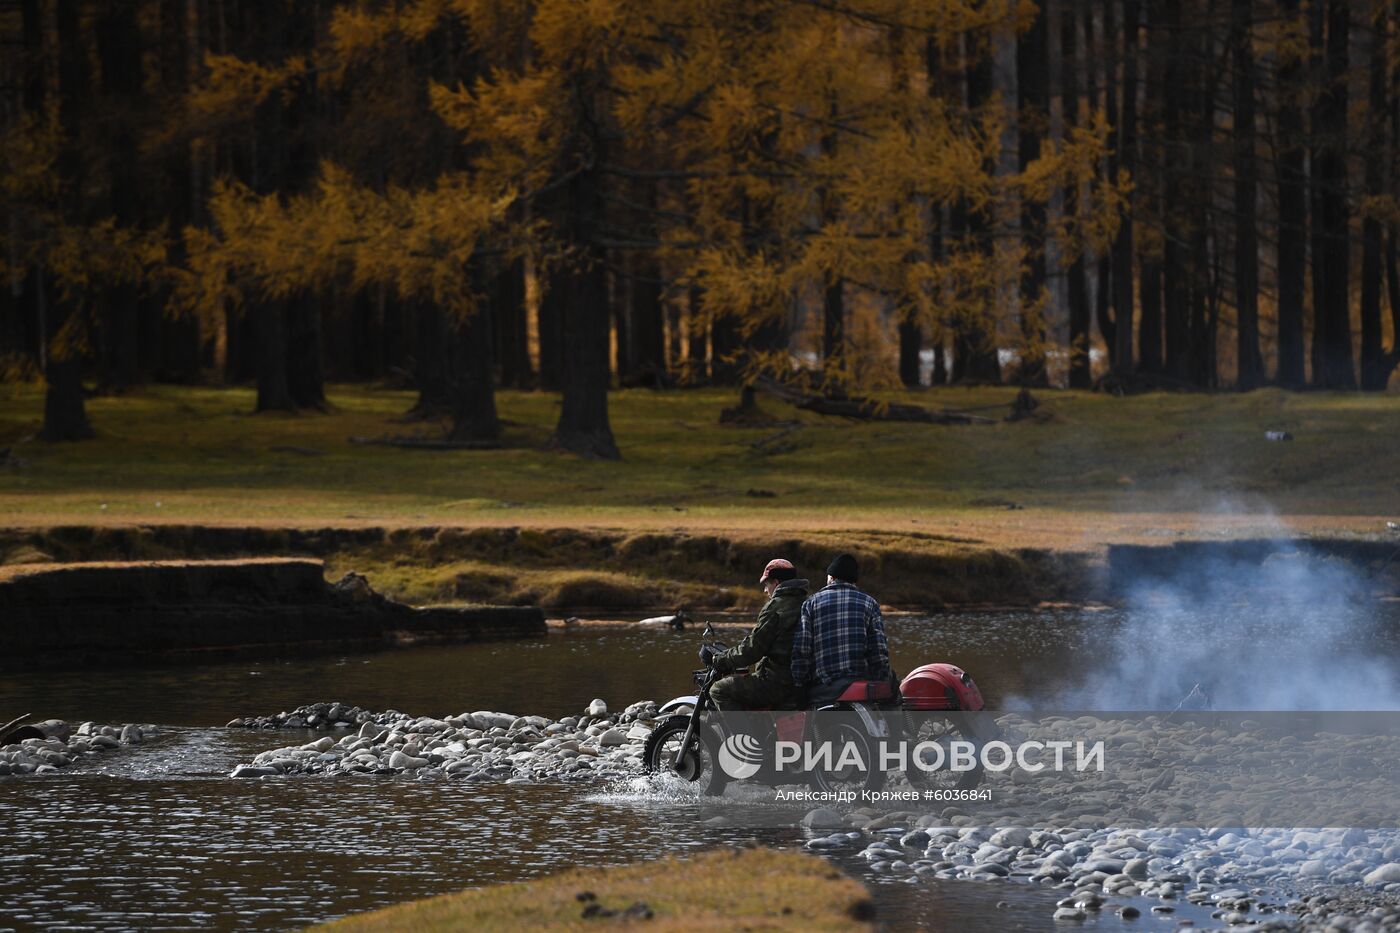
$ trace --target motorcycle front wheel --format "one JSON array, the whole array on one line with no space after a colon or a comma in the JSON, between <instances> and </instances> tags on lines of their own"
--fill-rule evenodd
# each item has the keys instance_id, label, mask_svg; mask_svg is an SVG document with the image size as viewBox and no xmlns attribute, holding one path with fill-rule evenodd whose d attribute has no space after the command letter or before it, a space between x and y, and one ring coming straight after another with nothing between
<instances>
[{"instance_id":1,"label":"motorcycle front wheel","mask_svg":"<svg viewBox=\"0 0 1400 933\"><path fill-rule=\"evenodd\" d=\"M729 779L716 765L712 730L702 724L698 726L679 762L676 757L690 724L690 715L676 715L663 720L653 731L644 744L643 762L646 772L654 774L673 774L682 780L696 785L703 794L713 796L722 795Z\"/></svg>"}]
</instances>

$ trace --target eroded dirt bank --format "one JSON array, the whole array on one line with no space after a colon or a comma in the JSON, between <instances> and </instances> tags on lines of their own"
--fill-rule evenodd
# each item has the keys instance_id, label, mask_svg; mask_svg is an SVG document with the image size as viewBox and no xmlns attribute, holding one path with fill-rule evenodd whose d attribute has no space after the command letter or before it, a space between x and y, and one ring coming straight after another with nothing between
<instances>
[{"instance_id":1,"label":"eroded dirt bank","mask_svg":"<svg viewBox=\"0 0 1400 933\"><path fill-rule=\"evenodd\" d=\"M944 537L911 533L854 532L781 535L510 528L290 528L145 525L125 527L68 526L0 531L0 557L8 565L37 561L162 560L252 557L310 557L324 560L331 578L351 570L366 574L375 589L393 598L416 603L449 602L540 606L551 611L749 608L762 600L756 581L760 569L771 557L784 556L796 562L801 573L819 580L834 552L850 550L862 559L862 582L888 605L914 609L975 605L1033 605L1048 601L1083 601L1101 592L1103 562L1100 553L1029 548L1009 550L972 546Z\"/></svg>"},{"instance_id":2,"label":"eroded dirt bank","mask_svg":"<svg viewBox=\"0 0 1400 933\"><path fill-rule=\"evenodd\" d=\"M544 616L536 607L471 607L415 608L374 593L362 578L352 576L328 585L322 561L313 559L259 558L222 560L20 564L0 568L0 669L35 667L98 667L157 660L198 660L252 653L307 653L327 650L368 649L416 641L458 642L540 636L546 632Z\"/></svg>"},{"instance_id":3,"label":"eroded dirt bank","mask_svg":"<svg viewBox=\"0 0 1400 933\"><path fill-rule=\"evenodd\" d=\"M801 574L819 581L832 554L847 549L861 558L862 584L888 606L921 611L973 606L1031 606L1047 602L1115 601L1138 582L1189 577L1202 560L1239 567L1241 577L1268 561L1302 558L1344 562L1359 571L1375 596L1400 593L1400 549L1395 541L1345 537L1271 538L1219 541L1180 541L1160 547L1007 548L946 536L914 532L861 531L780 533L491 527L367 527L283 528L162 524L111 527L79 526L0 530L0 564L13 566L42 561L165 560L301 557L324 560L329 579L352 570L366 575L376 591L413 604L450 602L541 607L552 614L752 608L762 602L756 579L760 568L773 556L793 559Z\"/></svg>"}]
</instances>

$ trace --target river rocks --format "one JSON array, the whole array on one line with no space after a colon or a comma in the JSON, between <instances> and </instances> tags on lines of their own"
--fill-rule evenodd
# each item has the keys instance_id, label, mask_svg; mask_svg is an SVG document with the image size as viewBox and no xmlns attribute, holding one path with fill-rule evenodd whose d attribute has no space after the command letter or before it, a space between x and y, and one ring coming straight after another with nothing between
<instances>
[{"instance_id":1,"label":"river rocks","mask_svg":"<svg viewBox=\"0 0 1400 933\"><path fill-rule=\"evenodd\" d=\"M1018 847L1026 845L1030 836L1030 830L1022 827L1009 827L995 833L989 840L989 844L1003 848L1013 846Z\"/></svg>"},{"instance_id":2,"label":"river rocks","mask_svg":"<svg viewBox=\"0 0 1400 933\"><path fill-rule=\"evenodd\" d=\"M600 698L593 700L588 706L586 711L588 716L599 718L606 716L608 712L608 708L606 702Z\"/></svg>"},{"instance_id":3,"label":"river rocks","mask_svg":"<svg viewBox=\"0 0 1400 933\"><path fill-rule=\"evenodd\" d=\"M233 719L226 725L231 728L268 729L329 729L352 728L357 725L374 722L376 716L398 715L395 711L377 714L341 702L321 702L299 707L289 712L283 712L266 716L257 716Z\"/></svg>"},{"instance_id":4,"label":"river rocks","mask_svg":"<svg viewBox=\"0 0 1400 933\"><path fill-rule=\"evenodd\" d=\"M263 766L239 765L232 770L229 777L238 778L246 778L268 776L275 775L279 773L275 768Z\"/></svg>"},{"instance_id":5,"label":"river rocks","mask_svg":"<svg viewBox=\"0 0 1400 933\"><path fill-rule=\"evenodd\" d=\"M598 736L598 744L603 747L616 747L627 744L629 740L628 734L623 732L619 729L614 728L607 730Z\"/></svg>"},{"instance_id":6,"label":"river rocks","mask_svg":"<svg viewBox=\"0 0 1400 933\"><path fill-rule=\"evenodd\" d=\"M396 711L370 712L341 704L340 715L362 720L358 729L336 737L326 736L311 742L269 750L257 755L248 767L269 768L279 774L405 774L417 777L474 781L596 780L607 777L629 777L641 773L641 750L656 720L656 703L644 700L615 715L581 715L552 720L547 717L482 710L439 718L410 716ZM336 712L324 704L316 704L286 713L234 721L265 728L285 728L312 715L328 716ZM240 776L256 776L257 771L239 771ZM607 708L594 703L588 709Z\"/></svg>"},{"instance_id":7,"label":"river rocks","mask_svg":"<svg viewBox=\"0 0 1400 933\"><path fill-rule=\"evenodd\" d=\"M807 812L802 819L801 825L807 829L818 830L844 828L846 824L842 816L829 808L816 808Z\"/></svg>"},{"instance_id":8,"label":"river rocks","mask_svg":"<svg viewBox=\"0 0 1400 933\"><path fill-rule=\"evenodd\" d=\"M1383 885L1393 883L1400 883L1400 863L1393 862L1381 866L1366 874L1363 879L1364 883L1368 885Z\"/></svg>"},{"instance_id":9,"label":"river rocks","mask_svg":"<svg viewBox=\"0 0 1400 933\"><path fill-rule=\"evenodd\" d=\"M0 747L0 776L47 775L68 768L87 758L127 746L141 743L146 737L156 735L155 727L127 724L122 726L100 725L87 721L76 728L61 720L48 720L35 726L46 738L32 738Z\"/></svg>"},{"instance_id":10,"label":"river rocks","mask_svg":"<svg viewBox=\"0 0 1400 933\"><path fill-rule=\"evenodd\" d=\"M1101 910L1125 919L1140 917L1147 909L1141 898L1158 899L1153 911L1159 918L1171 915L1180 899L1214 910L1216 924L1271 930L1299 929L1299 923L1279 916L1293 890L1322 881L1333 885L1328 890L1371 893L1363 912L1353 897L1343 909L1326 900L1310 899L1301 929L1337 933L1344 930L1400 932L1400 881L1390 880L1400 869L1384 859L1385 850L1400 842L1400 829L1303 831L1260 829L1214 835L1199 829L1138 829L1128 832L1111 828L1053 827L1022 833L1023 827L978 827L948 809L911 820L923 829L895 837L878 828L854 835L869 841L859 855L878 877L899 874L896 864L907 864L912 880L925 877L989 882L1003 878L1056 887L1067 892L1057 903L1056 917L1072 923ZM811 811L801 822L815 833L858 817L872 827L912 816L906 813L876 815L880 812L862 807L845 816L835 810ZM838 848L838 834L808 840L808 849L825 850ZM1279 858L1288 852L1307 857L1294 862ZM859 844L860 839L841 839L840 844Z\"/></svg>"},{"instance_id":11,"label":"river rocks","mask_svg":"<svg viewBox=\"0 0 1400 933\"><path fill-rule=\"evenodd\" d=\"M402 751L395 751L390 755L388 766L395 770L414 770L425 767L429 764L428 759L415 757Z\"/></svg>"}]
</instances>

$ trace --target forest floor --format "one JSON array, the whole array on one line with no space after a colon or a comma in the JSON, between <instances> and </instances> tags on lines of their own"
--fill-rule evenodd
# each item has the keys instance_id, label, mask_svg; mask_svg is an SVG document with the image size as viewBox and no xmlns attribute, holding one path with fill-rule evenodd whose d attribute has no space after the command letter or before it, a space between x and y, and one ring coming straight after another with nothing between
<instances>
[{"instance_id":1,"label":"forest floor","mask_svg":"<svg viewBox=\"0 0 1400 933\"><path fill-rule=\"evenodd\" d=\"M1387 536L1386 521L1400 518L1400 395L1340 393L1153 394L1124 398L1089 392L1036 391L1041 407L1023 421L1006 421L1014 388L950 388L889 395L892 400L989 416L996 423L961 426L853 421L803 411L760 396L767 424L743 427L720 424L721 410L738 402L735 390L619 391L611 396L611 418L623 461L592 461L544 448L558 412L558 395L505 391L497 397L505 428L501 450L426 450L352 443L349 438L441 433L438 424L403 421L413 393L333 384L328 413L253 415L249 389L153 387L88 402L96 440L70 445L36 441L43 400L38 388L0 385L0 524L12 531L70 526L193 525L286 528L511 528L621 536L709 535L733 543L807 542L812 552L877 546L944 557L1023 551L1092 554L1111 544L1280 535ZM542 538L538 547L560 553L531 562L538 578L528 581L486 582L443 588L443 573L456 580L462 568L433 568L366 554L398 595L500 598L503 587L522 601L574 580L576 550ZM1287 431L1291 441L1267 441L1265 431Z\"/></svg>"}]
</instances>

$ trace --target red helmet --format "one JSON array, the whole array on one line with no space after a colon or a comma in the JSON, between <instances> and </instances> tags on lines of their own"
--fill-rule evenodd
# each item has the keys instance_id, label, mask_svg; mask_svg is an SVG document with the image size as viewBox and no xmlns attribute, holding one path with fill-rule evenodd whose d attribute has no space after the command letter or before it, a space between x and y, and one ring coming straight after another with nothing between
<instances>
[{"instance_id":1,"label":"red helmet","mask_svg":"<svg viewBox=\"0 0 1400 933\"><path fill-rule=\"evenodd\" d=\"M767 582L773 571L780 569L791 570L795 570L794 566L789 560L778 558L770 561L765 567L759 581L760 585Z\"/></svg>"}]
</instances>

